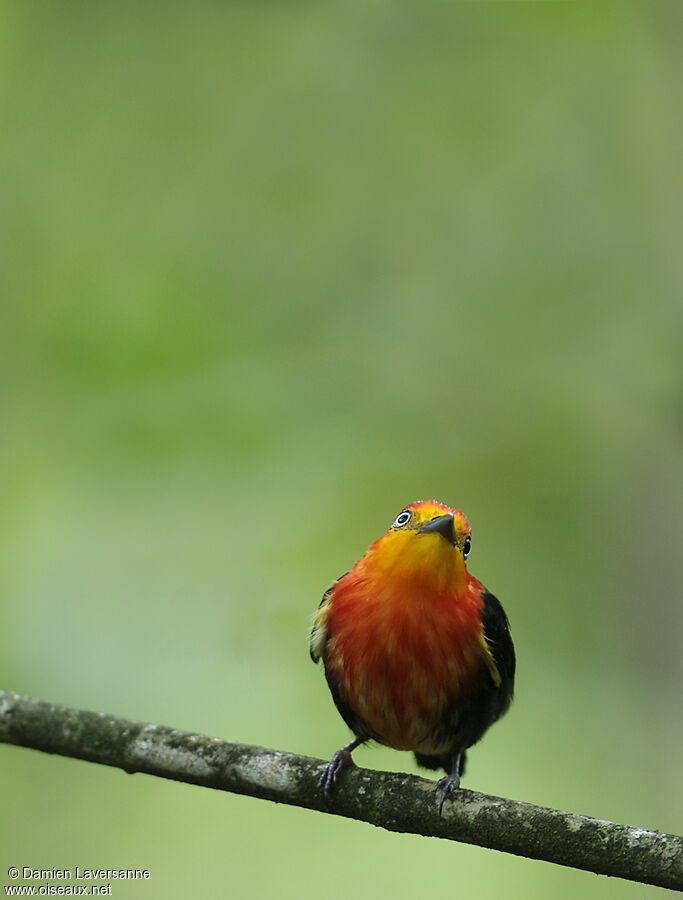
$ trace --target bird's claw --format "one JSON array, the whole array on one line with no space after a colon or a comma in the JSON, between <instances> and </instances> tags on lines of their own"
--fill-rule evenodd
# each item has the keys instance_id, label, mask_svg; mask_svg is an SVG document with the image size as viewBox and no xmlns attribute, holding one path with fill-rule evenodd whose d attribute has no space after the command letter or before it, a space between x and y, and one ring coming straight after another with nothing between
<instances>
[{"instance_id":1,"label":"bird's claw","mask_svg":"<svg viewBox=\"0 0 683 900\"><path fill-rule=\"evenodd\" d=\"M438 781L435 786L435 791L441 791L441 797L439 805L439 814L442 815L443 807L446 800L455 791L459 788L460 782L460 775L451 773Z\"/></svg>"},{"instance_id":2,"label":"bird's claw","mask_svg":"<svg viewBox=\"0 0 683 900\"><path fill-rule=\"evenodd\" d=\"M343 771L348 768L354 766L351 754L347 749L344 748L336 752L325 768L321 777L320 781L326 800L330 797L333 789Z\"/></svg>"}]
</instances>

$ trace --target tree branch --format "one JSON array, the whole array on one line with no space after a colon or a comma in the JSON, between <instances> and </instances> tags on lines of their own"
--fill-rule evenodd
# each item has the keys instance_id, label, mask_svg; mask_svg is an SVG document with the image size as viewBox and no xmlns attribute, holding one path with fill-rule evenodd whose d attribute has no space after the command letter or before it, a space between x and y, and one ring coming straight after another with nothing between
<instances>
[{"instance_id":1,"label":"tree branch","mask_svg":"<svg viewBox=\"0 0 683 900\"><path fill-rule=\"evenodd\" d=\"M683 837L641 829L460 789L440 817L433 782L413 776L354 768L348 771L327 803L318 784L324 762L288 753L235 743L152 724L136 722L96 712L59 706L0 690L0 741L120 768L130 773L143 773L357 819L391 830L444 838L663 887L683 890Z\"/></svg>"}]
</instances>

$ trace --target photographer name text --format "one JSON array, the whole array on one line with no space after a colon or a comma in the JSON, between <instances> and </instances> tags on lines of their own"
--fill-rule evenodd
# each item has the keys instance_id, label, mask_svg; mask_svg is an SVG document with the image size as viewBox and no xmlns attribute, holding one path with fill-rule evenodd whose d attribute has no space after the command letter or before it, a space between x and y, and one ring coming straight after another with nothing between
<instances>
[{"instance_id":1,"label":"photographer name text","mask_svg":"<svg viewBox=\"0 0 683 900\"><path fill-rule=\"evenodd\" d=\"M8 874L13 878L21 877L25 880L101 880L105 881L118 880L143 880L151 878L150 870L143 869L105 869L80 867L60 869L55 867L44 869L23 866L20 870L13 867Z\"/></svg>"}]
</instances>

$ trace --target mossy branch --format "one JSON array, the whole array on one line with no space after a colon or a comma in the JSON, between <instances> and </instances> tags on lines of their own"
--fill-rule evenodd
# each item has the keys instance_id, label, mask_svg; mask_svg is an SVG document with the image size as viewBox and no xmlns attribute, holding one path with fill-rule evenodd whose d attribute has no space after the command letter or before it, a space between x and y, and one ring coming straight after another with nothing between
<instances>
[{"instance_id":1,"label":"mossy branch","mask_svg":"<svg viewBox=\"0 0 683 900\"><path fill-rule=\"evenodd\" d=\"M459 841L607 875L683 891L683 838L461 789L439 814L434 782L419 777L354 768L347 772L327 803L318 785L324 761L273 750L235 743L152 724L136 722L100 713L55 705L0 690L0 741L121 768L129 773L142 773L357 819L391 830Z\"/></svg>"}]
</instances>

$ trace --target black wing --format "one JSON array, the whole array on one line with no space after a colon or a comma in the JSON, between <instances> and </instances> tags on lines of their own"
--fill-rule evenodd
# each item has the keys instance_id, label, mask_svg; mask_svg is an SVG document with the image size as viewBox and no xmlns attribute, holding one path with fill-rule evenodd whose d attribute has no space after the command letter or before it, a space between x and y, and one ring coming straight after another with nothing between
<instances>
[{"instance_id":1,"label":"black wing","mask_svg":"<svg viewBox=\"0 0 683 900\"><path fill-rule=\"evenodd\" d=\"M513 697L516 660L514 647L510 632L509 621L503 608L498 599L486 590L482 596L484 601L483 618L484 635L492 655L501 680L498 692L498 717L502 715L508 708Z\"/></svg>"}]
</instances>

